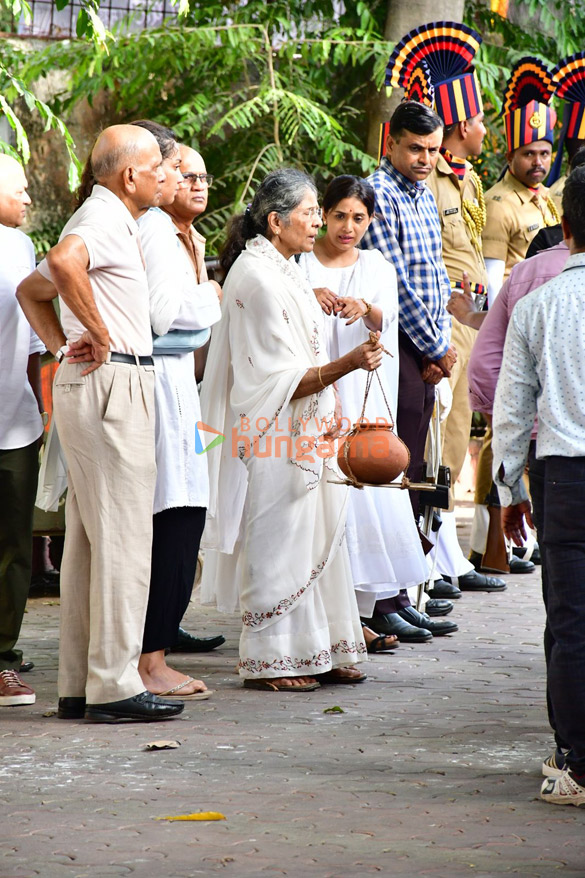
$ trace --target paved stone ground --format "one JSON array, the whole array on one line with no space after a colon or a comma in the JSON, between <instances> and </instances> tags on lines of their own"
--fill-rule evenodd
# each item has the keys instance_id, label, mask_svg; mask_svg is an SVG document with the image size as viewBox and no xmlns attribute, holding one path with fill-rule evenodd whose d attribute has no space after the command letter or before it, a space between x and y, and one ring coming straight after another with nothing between
<instances>
[{"instance_id":1,"label":"paved stone ground","mask_svg":"<svg viewBox=\"0 0 585 878\"><path fill-rule=\"evenodd\" d=\"M465 594L450 617L460 623L460 632L427 645L405 646L369 662L367 683L292 694L243 691L234 673L239 622L193 605L188 614L191 631L227 634L226 646L210 655L176 657L176 666L204 678L216 692L211 701L190 704L179 719L160 724L90 725L55 718L58 598L45 595L31 599L21 641L37 668L27 677L39 694L35 706L3 709L0 718L0 801L4 816L0 844L0 878L123 878L191 878L195 876L302 876L332 878L387 874L395 878L498 878L503 875L576 878L585 876L585 809L553 807L538 801L541 759L552 749L544 708L539 575L511 577L505 594ZM222 812L227 819L220 822L164 822L155 818L210 810ZM143 745L160 737L180 740L180 749L146 753ZM340 706L344 713L324 713L331 706Z\"/></svg>"}]
</instances>

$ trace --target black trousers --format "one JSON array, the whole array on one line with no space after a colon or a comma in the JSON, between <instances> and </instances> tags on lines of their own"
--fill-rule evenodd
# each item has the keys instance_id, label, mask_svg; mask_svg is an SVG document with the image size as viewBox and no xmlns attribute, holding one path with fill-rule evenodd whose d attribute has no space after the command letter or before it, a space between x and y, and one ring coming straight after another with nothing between
<instances>
[{"instance_id":1,"label":"black trousers","mask_svg":"<svg viewBox=\"0 0 585 878\"><path fill-rule=\"evenodd\" d=\"M402 589L395 597L378 600L375 604L375 610L380 613L386 614L398 612L401 609L411 606L411 602L406 589Z\"/></svg>"},{"instance_id":2,"label":"black trousers","mask_svg":"<svg viewBox=\"0 0 585 878\"><path fill-rule=\"evenodd\" d=\"M542 596L546 610L548 606L548 579L543 537L544 503L544 471L545 467L544 460L538 460L535 456L535 442L533 441L530 448L529 459L529 477L533 511L533 521L536 528L541 557ZM553 731L557 747L561 749L568 749L569 744L561 739L556 727L553 708L547 681L546 701L549 723ZM549 665L553 642L547 618L544 631L544 650L547 669Z\"/></svg>"},{"instance_id":3,"label":"black trousers","mask_svg":"<svg viewBox=\"0 0 585 878\"><path fill-rule=\"evenodd\" d=\"M406 474L411 481L420 481L422 472L427 434L435 399L435 387L425 383L421 377L422 355L406 334L399 331L399 375L398 406L396 416L398 435L408 447L410 454L410 464ZM415 518L418 522L420 492L411 491L409 492Z\"/></svg>"},{"instance_id":4,"label":"black trousers","mask_svg":"<svg viewBox=\"0 0 585 878\"><path fill-rule=\"evenodd\" d=\"M30 585L31 573L33 513L38 479L38 441L24 448L0 451L0 670L19 669L23 652L14 648L19 636Z\"/></svg>"},{"instance_id":5,"label":"black trousers","mask_svg":"<svg viewBox=\"0 0 585 878\"><path fill-rule=\"evenodd\" d=\"M147 653L169 648L176 642L178 629L189 602L195 577L198 553L205 522L206 509L201 507L181 507L162 511L153 516L153 536L151 578L142 652Z\"/></svg>"},{"instance_id":6,"label":"black trousers","mask_svg":"<svg viewBox=\"0 0 585 878\"><path fill-rule=\"evenodd\" d=\"M572 749L566 762L579 775L585 774L585 458L550 457L539 461L531 461L531 490L538 524L543 573L543 591L547 614L545 637L545 653L547 657L547 691L550 719L558 745Z\"/></svg>"}]
</instances>

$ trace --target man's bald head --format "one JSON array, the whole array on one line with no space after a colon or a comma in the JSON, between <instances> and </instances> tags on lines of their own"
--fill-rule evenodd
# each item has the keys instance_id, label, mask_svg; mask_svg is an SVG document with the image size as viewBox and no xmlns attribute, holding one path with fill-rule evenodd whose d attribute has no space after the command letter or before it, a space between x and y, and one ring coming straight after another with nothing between
<instances>
[{"instance_id":1,"label":"man's bald head","mask_svg":"<svg viewBox=\"0 0 585 878\"><path fill-rule=\"evenodd\" d=\"M152 134L144 129L131 125L120 124L108 127L100 134L93 148L91 156L91 163L95 180L102 185L112 178L123 172L126 167L136 163L142 151L151 149L153 144L158 148L156 141Z\"/></svg>"},{"instance_id":2,"label":"man's bald head","mask_svg":"<svg viewBox=\"0 0 585 878\"><path fill-rule=\"evenodd\" d=\"M109 189L124 202L136 219L149 208L158 204L161 197L160 187L166 177L161 167L162 159L160 149L154 136L147 130L139 126L122 124L108 127L98 137L91 154L91 164L93 176L97 183Z\"/></svg>"},{"instance_id":3,"label":"man's bald head","mask_svg":"<svg viewBox=\"0 0 585 878\"><path fill-rule=\"evenodd\" d=\"M23 223L26 217L26 206L32 202L26 190L28 185L25 173L20 163L10 156L0 153L0 224L12 227L18 227Z\"/></svg>"},{"instance_id":4,"label":"man's bald head","mask_svg":"<svg viewBox=\"0 0 585 878\"><path fill-rule=\"evenodd\" d=\"M179 147L182 164L189 165L193 163L202 164L204 165L204 161L200 153L191 147L184 144L180 144Z\"/></svg>"}]
</instances>

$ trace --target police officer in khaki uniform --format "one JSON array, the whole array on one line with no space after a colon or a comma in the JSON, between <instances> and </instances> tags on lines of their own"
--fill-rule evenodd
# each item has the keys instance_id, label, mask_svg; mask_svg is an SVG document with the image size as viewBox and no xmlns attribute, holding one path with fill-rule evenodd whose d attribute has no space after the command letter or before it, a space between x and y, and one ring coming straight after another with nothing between
<instances>
[{"instance_id":1,"label":"police officer in khaki uniform","mask_svg":"<svg viewBox=\"0 0 585 878\"><path fill-rule=\"evenodd\" d=\"M493 301L513 266L524 258L531 240L541 228L559 223L560 217L547 188L541 184L550 171L556 114L548 105L554 89L551 75L542 62L534 58L524 58L517 63L507 84L502 113L505 124L508 149L506 170L503 178L486 192L486 225L483 232L483 251L488 273L489 300Z\"/></svg>"}]
</instances>

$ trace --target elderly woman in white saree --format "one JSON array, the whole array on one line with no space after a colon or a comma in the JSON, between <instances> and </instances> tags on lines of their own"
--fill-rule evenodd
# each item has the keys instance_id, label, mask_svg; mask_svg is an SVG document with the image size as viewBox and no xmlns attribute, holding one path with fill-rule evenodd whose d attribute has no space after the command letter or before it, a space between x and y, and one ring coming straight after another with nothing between
<instances>
[{"instance_id":1,"label":"elderly woman in white saree","mask_svg":"<svg viewBox=\"0 0 585 878\"><path fill-rule=\"evenodd\" d=\"M209 450L210 500L204 544L207 548L201 596L225 611L233 611L239 602L242 618L239 671L246 687L286 691L314 690L323 682L360 682L366 676L352 666L366 657L344 536L347 488L328 482L338 477L330 458L332 446L326 434L334 427L336 402L332 383L357 368L372 370L381 364L380 342L367 342L329 364L321 338L322 316L314 296L291 256L311 250L321 222L314 183L300 171L287 169L271 173L263 182L246 214L233 222L224 256L229 272L224 288L222 319L212 339L202 396L202 416L206 425L225 434L225 442Z\"/></svg>"}]
</instances>

